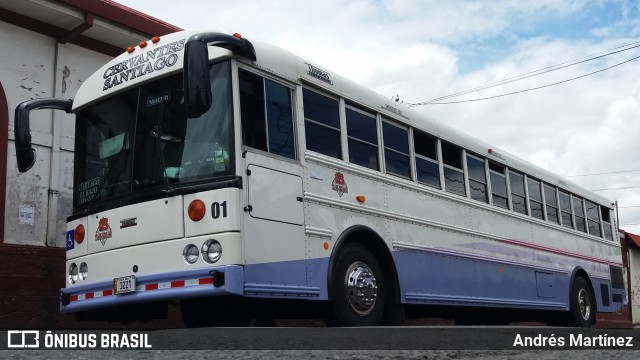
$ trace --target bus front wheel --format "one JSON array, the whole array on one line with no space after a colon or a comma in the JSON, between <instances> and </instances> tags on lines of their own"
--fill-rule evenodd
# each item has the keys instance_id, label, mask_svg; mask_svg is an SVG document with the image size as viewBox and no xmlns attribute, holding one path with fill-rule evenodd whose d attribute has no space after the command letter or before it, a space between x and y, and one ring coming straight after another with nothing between
<instances>
[{"instance_id":1,"label":"bus front wheel","mask_svg":"<svg viewBox=\"0 0 640 360\"><path fill-rule=\"evenodd\" d=\"M581 277L577 277L574 281L571 289L570 308L570 324L573 326L590 328L595 321L595 303L593 295L585 279Z\"/></svg>"},{"instance_id":2,"label":"bus front wheel","mask_svg":"<svg viewBox=\"0 0 640 360\"><path fill-rule=\"evenodd\" d=\"M331 309L332 314L329 324L339 326L374 326L379 325L383 316L386 300L386 286L382 271L375 256L364 246L355 243L345 245L338 257L332 273L331 286Z\"/></svg>"}]
</instances>

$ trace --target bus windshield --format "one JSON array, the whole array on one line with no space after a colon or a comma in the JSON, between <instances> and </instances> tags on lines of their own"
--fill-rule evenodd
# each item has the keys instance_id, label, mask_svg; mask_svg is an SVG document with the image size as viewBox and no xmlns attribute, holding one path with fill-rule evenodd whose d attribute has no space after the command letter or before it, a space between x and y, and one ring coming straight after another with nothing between
<instances>
[{"instance_id":1,"label":"bus windshield","mask_svg":"<svg viewBox=\"0 0 640 360\"><path fill-rule=\"evenodd\" d=\"M113 207L112 203L123 201L130 204L139 194L147 199L154 194L159 195L188 183L211 181L234 174L233 124L230 62L212 64L209 71L213 102L208 111L197 118L188 118L184 103L182 73L168 76L128 90L82 110L77 114L74 167L74 212L95 208Z\"/></svg>"}]
</instances>

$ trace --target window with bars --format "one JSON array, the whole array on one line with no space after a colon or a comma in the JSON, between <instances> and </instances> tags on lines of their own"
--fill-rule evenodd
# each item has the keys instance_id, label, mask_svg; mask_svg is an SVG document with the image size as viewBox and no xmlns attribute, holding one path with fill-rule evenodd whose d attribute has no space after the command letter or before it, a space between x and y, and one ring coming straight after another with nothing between
<instances>
[{"instance_id":1,"label":"window with bars","mask_svg":"<svg viewBox=\"0 0 640 360\"><path fill-rule=\"evenodd\" d=\"M542 195L540 185L541 185L540 181L531 178L527 178L527 187L529 198L529 205L531 213L531 216L542 220L544 219L543 212Z\"/></svg>"},{"instance_id":2,"label":"window with bars","mask_svg":"<svg viewBox=\"0 0 640 360\"><path fill-rule=\"evenodd\" d=\"M508 201L507 185L506 182L505 167L496 163L489 161L489 172L491 187L491 191L492 201L493 205L507 209L509 208Z\"/></svg>"},{"instance_id":3,"label":"window with bars","mask_svg":"<svg viewBox=\"0 0 640 360\"><path fill-rule=\"evenodd\" d=\"M443 160L443 167L445 183L445 190L448 192L463 196L466 196L462 159L462 148L444 141L441 141L442 154Z\"/></svg>"},{"instance_id":4,"label":"window with bars","mask_svg":"<svg viewBox=\"0 0 640 360\"><path fill-rule=\"evenodd\" d=\"M436 188L441 188L440 175L438 160L437 144L438 142L437 138L423 132L414 129L413 134L414 139L415 157L416 165L415 163L417 181L422 184Z\"/></svg>"},{"instance_id":5,"label":"window with bars","mask_svg":"<svg viewBox=\"0 0 640 360\"><path fill-rule=\"evenodd\" d=\"M574 196L572 199L575 222L575 229L586 233L587 231L585 217L585 213L583 199Z\"/></svg>"},{"instance_id":6,"label":"window with bars","mask_svg":"<svg viewBox=\"0 0 640 360\"><path fill-rule=\"evenodd\" d=\"M613 235L611 223L611 211L610 209L603 206L600 206L603 228L604 238L613 241Z\"/></svg>"},{"instance_id":7,"label":"window with bars","mask_svg":"<svg viewBox=\"0 0 640 360\"><path fill-rule=\"evenodd\" d=\"M467 166L469 182L470 195L472 199L488 203L487 184L485 170L485 161L473 155L467 154Z\"/></svg>"},{"instance_id":8,"label":"window with bars","mask_svg":"<svg viewBox=\"0 0 640 360\"><path fill-rule=\"evenodd\" d=\"M340 135L339 101L335 99L321 94L309 89L303 88L303 100L305 123L306 149L336 158L342 159L342 155Z\"/></svg>"},{"instance_id":9,"label":"window with bars","mask_svg":"<svg viewBox=\"0 0 640 360\"><path fill-rule=\"evenodd\" d=\"M602 237L602 230L600 220L600 213L599 206L589 201L585 201L586 212L587 214L588 233L595 236Z\"/></svg>"},{"instance_id":10,"label":"window with bars","mask_svg":"<svg viewBox=\"0 0 640 360\"><path fill-rule=\"evenodd\" d=\"M547 221L554 222L560 224L559 214L558 210L557 199L556 188L546 184L543 185L544 190L545 202L547 217Z\"/></svg>"},{"instance_id":11,"label":"window with bars","mask_svg":"<svg viewBox=\"0 0 640 360\"><path fill-rule=\"evenodd\" d=\"M512 210L525 215L528 215L528 212L526 202L526 195L524 181L524 177L522 174L509 170L509 179L511 191L512 205Z\"/></svg>"},{"instance_id":12,"label":"window with bars","mask_svg":"<svg viewBox=\"0 0 640 360\"><path fill-rule=\"evenodd\" d=\"M571 198L570 194L560 191L559 190L560 210L561 220L563 226L569 228L573 228Z\"/></svg>"},{"instance_id":13,"label":"window with bars","mask_svg":"<svg viewBox=\"0 0 640 360\"><path fill-rule=\"evenodd\" d=\"M348 141L349 162L375 170L380 170L378 156L378 138L376 121L375 116L348 106L345 110Z\"/></svg>"},{"instance_id":14,"label":"window with bars","mask_svg":"<svg viewBox=\"0 0 640 360\"><path fill-rule=\"evenodd\" d=\"M263 151L293 159L296 158L292 103L292 89L268 79L243 69L239 69L240 101L242 124L242 137L243 144Z\"/></svg>"},{"instance_id":15,"label":"window with bars","mask_svg":"<svg viewBox=\"0 0 640 360\"><path fill-rule=\"evenodd\" d=\"M386 121L383 121L382 126L384 146L385 167L387 173L409 179L411 178L410 161L408 129L396 125Z\"/></svg>"}]
</instances>

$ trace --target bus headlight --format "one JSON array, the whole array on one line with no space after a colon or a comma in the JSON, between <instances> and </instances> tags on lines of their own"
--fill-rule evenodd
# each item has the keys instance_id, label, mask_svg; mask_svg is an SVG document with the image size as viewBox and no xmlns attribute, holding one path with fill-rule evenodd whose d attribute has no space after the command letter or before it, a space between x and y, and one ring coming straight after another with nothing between
<instances>
[{"instance_id":1,"label":"bus headlight","mask_svg":"<svg viewBox=\"0 0 640 360\"><path fill-rule=\"evenodd\" d=\"M210 239L205 242L202 247L202 254L204 261L211 264L217 262L220 258L222 254L222 247L220 243L216 240Z\"/></svg>"},{"instance_id":2,"label":"bus headlight","mask_svg":"<svg viewBox=\"0 0 640 360\"><path fill-rule=\"evenodd\" d=\"M68 278L70 284L75 284L78 280L78 273L79 273L77 265L74 263L73 263L70 265Z\"/></svg>"},{"instance_id":3,"label":"bus headlight","mask_svg":"<svg viewBox=\"0 0 640 360\"><path fill-rule=\"evenodd\" d=\"M198 259L199 255L199 251L197 247L197 246L190 244L184 248L183 253L184 260L189 264L191 264L195 263Z\"/></svg>"},{"instance_id":4,"label":"bus headlight","mask_svg":"<svg viewBox=\"0 0 640 360\"><path fill-rule=\"evenodd\" d=\"M79 273L80 279L84 280L87 278L88 274L88 265L84 262L80 265L79 269Z\"/></svg>"}]
</instances>

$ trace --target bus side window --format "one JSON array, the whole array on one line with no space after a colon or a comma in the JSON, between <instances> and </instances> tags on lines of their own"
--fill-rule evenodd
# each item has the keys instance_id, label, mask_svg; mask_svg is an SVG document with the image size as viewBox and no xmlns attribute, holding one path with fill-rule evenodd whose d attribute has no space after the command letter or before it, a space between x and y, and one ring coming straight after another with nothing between
<instances>
[{"instance_id":1,"label":"bus side window","mask_svg":"<svg viewBox=\"0 0 640 360\"><path fill-rule=\"evenodd\" d=\"M491 185L492 199L493 205L504 208L505 209L509 209L508 202L508 196L507 191L505 171L505 167L490 161L489 164L489 172Z\"/></svg>"},{"instance_id":2,"label":"bus side window","mask_svg":"<svg viewBox=\"0 0 640 360\"><path fill-rule=\"evenodd\" d=\"M543 220L544 218L543 213L542 200L542 196L540 186L540 181L528 178L527 181L529 198L529 202L531 211L531 216Z\"/></svg>"},{"instance_id":3,"label":"bus side window","mask_svg":"<svg viewBox=\"0 0 640 360\"><path fill-rule=\"evenodd\" d=\"M509 178L511 191L512 205L512 209L517 212L525 215L529 215L528 214L526 203L525 189L524 184L524 178L522 174L516 173L510 170L509 173Z\"/></svg>"},{"instance_id":4,"label":"bus side window","mask_svg":"<svg viewBox=\"0 0 640 360\"><path fill-rule=\"evenodd\" d=\"M559 191L560 204L561 218L563 226L569 228L573 228L572 215L571 199L569 194Z\"/></svg>"},{"instance_id":5,"label":"bus side window","mask_svg":"<svg viewBox=\"0 0 640 360\"><path fill-rule=\"evenodd\" d=\"M443 164L445 183L445 191L464 196L466 196L466 192L464 180L462 157L462 148L444 141L441 141Z\"/></svg>"},{"instance_id":6,"label":"bus side window","mask_svg":"<svg viewBox=\"0 0 640 360\"><path fill-rule=\"evenodd\" d=\"M575 221L576 229L583 232L587 232L586 227L584 207L582 199L574 196L573 199L573 205Z\"/></svg>"},{"instance_id":7,"label":"bus side window","mask_svg":"<svg viewBox=\"0 0 640 360\"><path fill-rule=\"evenodd\" d=\"M419 183L440 189L441 188L439 168L437 152L437 138L415 129L413 132L416 164L417 179Z\"/></svg>"},{"instance_id":8,"label":"bus side window","mask_svg":"<svg viewBox=\"0 0 640 360\"><path fill-rule=\"evenodd\" d=\"M269 152L278 155L293 159L297 158L294 142L295 138L293 122L292 101L292 90L285 86L265 78L266 104L268 124Z\"/></svg>"},{"instance_id":9,"label":"bus side window","mask_svg":"<svg viewBox=\"0 0 640 360\"><path fill-rule=\"evenodd\" d=\"M600 218L599 217L600 215L599 206L589 201L585 201L587 216L588 230L589 234L595 236L602 237Z\"/></svg>"},{"instance_id":10,"label":"bus side window","mask_svg":"<svg viewBox=\"0 0 640 360\"><path fill-rule=\"evenodd\" d=\"M604 233L604 238L613 241L613 236L611 224L611 210L605 207L601 206L600 207L602 220Z\"/></svg>"},{"instance_id":11,"label":"bus side window","mask_svg":"<svg viewBox=\"0 0 640 360\"><path fill-rule=\"evenodd\" d=\"M545 184L543 185L544 189L545 201L546 206L547 218L548 221L553 222L560 224L557 201L556 188Z\"/></svg>"},{"instance_id":12,"label":"bus side window","mask_svg":"<svg viewBox=\"0 0 640 360\"><path fill-rule=\"evenodd\" d=\"M485 172L485 160L469 154L467 156L467 165L469 181L470 193L472 199L483 202L488 203L487 184Z\"/></svg>"},{"instance_id":13,"label":"bus side window","mask_svg":"<svg viewBox=\"0 0 640 360\"><path fill-rule=\"evenodd\" d=\"M306 149L336 158L342 159L340 124L339 109L339 101L303 87L303 100L305 123Z\"/></svg>"},{"instance_id":14,"label":"bus side window","mask_svg":"<svg viewBox=\"0 0 640 360\"><path fill-rule=\"evenodd\" d=\"M239 68L241 113L242 121L242 140L244 145L295 160L296 156L294 141L294 132L292 110L292 90L285 86Z\"/></svg>"},{"instance_id":15,"label":"bus side window","mask_svg":"<svg viewBox=\"0 0 640 360\"><path fill-rule=\"evenodd\" d=\"M409 179L411 178L408 130L385 121L382 124L384 147L384 154L386 170L387 173Z\"/></svg>"},{"instance_id":16,"label":"bus side window","mask_svg":"<svg viewBox=\"0 0 640 360\"><path fill-rule=\"evenodd\" d=\"M379 170L378 149L378 143L377 124L375 116L354 109L347 106L345 110L346 118L347 134L348 140L349 162L375 170Z\"/></svg>"}]
</instances>

